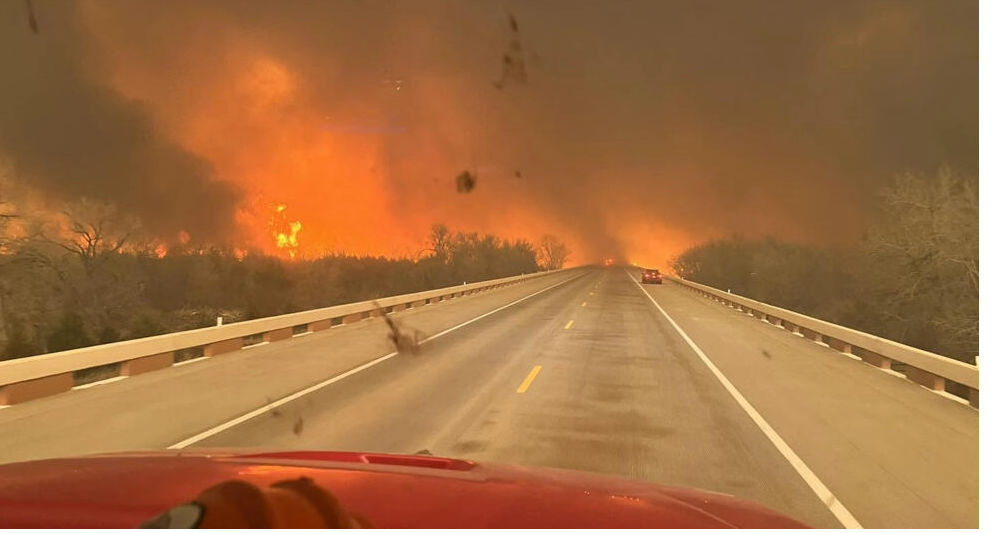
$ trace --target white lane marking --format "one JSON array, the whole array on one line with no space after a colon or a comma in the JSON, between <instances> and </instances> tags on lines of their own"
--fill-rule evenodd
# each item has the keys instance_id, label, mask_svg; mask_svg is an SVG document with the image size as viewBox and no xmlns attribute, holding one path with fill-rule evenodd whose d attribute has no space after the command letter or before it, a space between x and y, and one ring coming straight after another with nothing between
<instances>
[{"instance_id":1,"label":"white lane marking","mask_svg":"<svg viewBox=\"0 0 994 533\"><path fill-rule=\"evenodd\" d=\"M852 529L861 529L862 525L858 521L807 465L798 456L782 438L714 364L709 358L644 288L628 272L629 276L692 349L760 429L826 506L845 528Z\"/></svg>"},{"instance_id":2,"label":"white lane marking","mask_svg":"<svg viewBox=\"0 0 994 533\"><path fill-rule=\"evenodd\" d=\"M167 447L167 449L182 449L231 428L235 426L339 381L395 357L399 353L395 351L371 361L285 397L272 402L254 410ZM533 293L493 310L435 334L422 341L429 342L531 298L575 279L584 274L577 274L567 279Z\"/></svg>"},{"instance_id":3,"label":"white lane marking","mask_svg":"<svg viewBox=\"0 0 994 533\"><path fill-rule=\"evenodd\" d=\"M100 385L111 383L125 379L130 376L116 376L110 378L72 387L72 390L80 390L89 388Z\"/></svg>"},{"instance_id":4,"label":"white lane marking","mask_svg":"<svg viewBox=\"0 0 994 533\"><path fill-rule=\"evenodd\" d=\"M314 333L313 331L305 331L305 332L294 334L291 336L294 338L305 336Z\"/></svg>"}]
</instances>

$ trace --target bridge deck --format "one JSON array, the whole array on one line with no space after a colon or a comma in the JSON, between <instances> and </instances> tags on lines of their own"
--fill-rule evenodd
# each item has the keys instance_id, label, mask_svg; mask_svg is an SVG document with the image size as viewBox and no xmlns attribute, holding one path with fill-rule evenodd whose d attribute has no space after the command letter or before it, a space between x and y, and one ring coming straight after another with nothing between
<instances>
[{"instance_id":1,"label":"bridge deck","mask_svg":"<svg viewBox=\"0 0 994 533\"><path fill-rule=\"evenodd\" d=\"M331 448L410 453L429 448L432 453L491 461L578 469L725 492L756 500L819 527L839 526L838 519L684 339L622 268L556 274L504 289L401 312L396 317L430 335L460 326L429 343L420 357L392 357L277 407L264 406L392 352L383 322L369 320L197 362L0 409L0 462L86 453L167 447L181 443L206 447ZM864 527L978 527L978 411L665 282L645 289L839 501ZM261 407L261 414L226 427L221 425ZM467 324L469 320L511 303L508 308Z\"/></svg>"}]
</instances>

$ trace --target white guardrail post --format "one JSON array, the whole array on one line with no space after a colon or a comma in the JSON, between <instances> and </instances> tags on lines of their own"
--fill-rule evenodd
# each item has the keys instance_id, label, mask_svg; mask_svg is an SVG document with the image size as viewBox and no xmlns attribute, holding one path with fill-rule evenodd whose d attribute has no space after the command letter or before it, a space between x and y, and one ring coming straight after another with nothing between
<instances>
[{"instance_id":1,"label":"white guardrail post","mask_svg":"<svg viewBox=\"0 0 994 533\"><path fill-rule=\"evenodd\" d=\"M937 392L945 392L947 380L964 385L968 390L969 403L979 410L979 367L933 353L760 302L674 276L666 276L672 281L698 294L744 312L795 334L825 345L845 354L882 369L890 370L893 361L906 365L904 374L907 379Z\"/></svg>"},{"instance_id":2,"label":"white guardrail post","mask_svg":"<svg viewBox=\"0 0 994 533\"><path fill-rule=\"evenodd\" d=\"M184 350L201 349L204 357L211 357L242 349L246 344L246 338L262 336L262 340L270 342L291 338L295 329L305 327L308 332L322 331L338 324L348 324L376 316L376 305L393 312L498 288L571 269L565 269L516 276L379 299L283 315L227 324L218 316L216 326L5 361L0 361L0 405L10 405L67 391L75 386L75 372L120 364L118 376L129 376L170 367L176 362L176 353Z\"/></svg>"}]
</instances>

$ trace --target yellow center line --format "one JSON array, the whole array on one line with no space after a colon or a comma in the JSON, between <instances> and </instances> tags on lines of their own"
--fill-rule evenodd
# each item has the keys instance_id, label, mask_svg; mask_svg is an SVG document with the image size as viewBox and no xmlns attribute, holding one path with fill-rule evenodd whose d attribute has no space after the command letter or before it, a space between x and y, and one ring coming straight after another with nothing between
<instances>
[{"instance_id":1,"label":"yellow center line","mask_svg":"<svg viewBox=\"0 0 994 533\"><path fill-rule=\"evenodd\" d=\"M528 389L540 371L542 367L540 365L536 365L532 370L527 377L526 377L517 390L517 393L525 393Z\"/></svg>"},{"instance_id":2,"label":"yellow center line","mask_svg":"<svg viewBox=\"0 0 994 533\"><path fill-rule=\"evenodd\" d=\"M571 320L565 325L564 329L569 330L573 326L574 322L575 321Z\"/></svg>"},{"instance_id":3,"label":"yellow center line","mask_svg":"<svg viewBox=\"0 0 994 533\"><path fill-rule=\"evenodd\" d=\"M581 307L585 307L587 306L587 302L584 301L581 305Z\"/></svg>"}]
</instances>

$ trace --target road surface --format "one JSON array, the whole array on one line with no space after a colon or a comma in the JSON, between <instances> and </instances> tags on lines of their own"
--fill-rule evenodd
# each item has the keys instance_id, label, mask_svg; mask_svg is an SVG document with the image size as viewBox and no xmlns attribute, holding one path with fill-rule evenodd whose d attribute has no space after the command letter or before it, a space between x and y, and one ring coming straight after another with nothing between
<instances>
[{"instance_id":1,"label":"road surface","mask_svg":"<svg viewBox=\"0 0 994 533\"><path fill-rule=\"evenodd\" d=\"M978 523L978 411L670 284L640 286L624 268L570 270L503 289L397 313L402 324L434 336L420 356L393 355L382 320L371 320L0 410L0 462L108 451L189 446L353 450L431 454L496 462L573 469L723 492L754 500L818 527L976 527Z\"/></svg>"}]
</instances>

